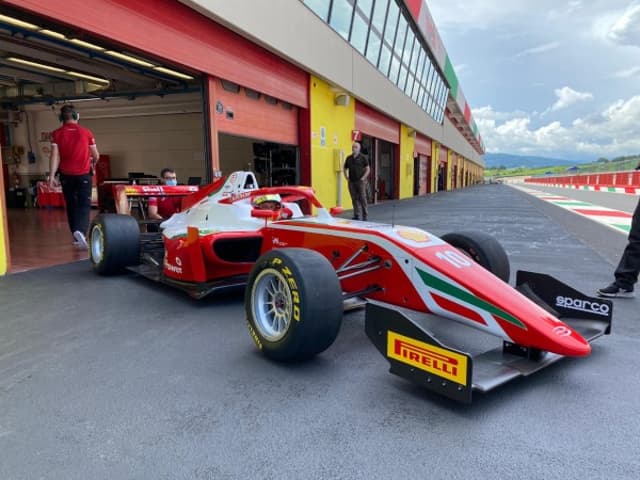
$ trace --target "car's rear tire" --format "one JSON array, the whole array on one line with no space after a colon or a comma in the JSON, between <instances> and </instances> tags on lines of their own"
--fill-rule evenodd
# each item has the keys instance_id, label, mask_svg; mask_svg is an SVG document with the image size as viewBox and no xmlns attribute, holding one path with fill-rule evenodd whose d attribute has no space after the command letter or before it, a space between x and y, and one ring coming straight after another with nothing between
<instances>
[{"instance_id":1,"label":"car's rear tire","mask_svg":"<svg viewBox=\"0 0 640 480\"><path fill-rule=\"evenodd\" d=\"M118 273L128 266L140 264L140 231L137 221L129 215L111 214L100 214L92 221L89 232L89 256L93 270L100 274L107 275Z\"/></svg>"},{"instance_id":2,"label":"car's rear tire","mask_svg":"<svg viewBox=\"0 0 640 480\"><path fill-rule=\"evenodd\" d=\"M510 276L510 266L508 257L506 252L500 243L492 236L486 233L478 231L466 231L446 234L440 238L452 245L499 278L508 283Z\"/></svg>"},{"instance_id":3,"label":"car's rear tire","mask_svg":"<svg viewBox=\"0 0 640 480\"><path fill-rule=\"evenodd\" d=\"M253 339L264 355L277 361L299 361L308 359L324 351L335 341L341 325L343 312L342 292L339 281L333 267L327 259L315 251L301 248L287 248L270 251L259 258L251 271L245 294L245 304L248 328Z\"/></svg>"}]
</instances>

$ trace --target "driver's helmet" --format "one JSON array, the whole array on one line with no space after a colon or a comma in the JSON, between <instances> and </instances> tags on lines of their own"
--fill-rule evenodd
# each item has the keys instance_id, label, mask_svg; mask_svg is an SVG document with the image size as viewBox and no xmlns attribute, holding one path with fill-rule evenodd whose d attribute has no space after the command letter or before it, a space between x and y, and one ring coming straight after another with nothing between
<instances>
[{"instance_id":1,"label":"driver's helmet","mask_svg":"<svg viewBox=\"0 0 640 480\"><path fill-rule=\"evenodd\" d=\"M252 201L252 204L254 208L266 210L276 210L280 209L282 205L281 198L279 194L266 194L255 197Z\"/></svg>"}]
</instances>

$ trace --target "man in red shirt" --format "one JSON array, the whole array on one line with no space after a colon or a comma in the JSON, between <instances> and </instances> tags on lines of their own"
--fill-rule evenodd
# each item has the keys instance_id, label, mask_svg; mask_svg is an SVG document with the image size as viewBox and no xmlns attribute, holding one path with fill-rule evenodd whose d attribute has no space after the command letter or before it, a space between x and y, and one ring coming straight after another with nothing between
<instances>
[{"instance_id":1,"label":"man in red shirt","mask_svg":"<svg viewBox=\"0 0 640 480\"><path fill-rule=\"evenodd\" d=\"M95 165L99 159L99 154L94 137L91 131L78 124L79 116L72 104L67 104L60 109L60 118L64 125L52 133L52 145L50 159L50 186L57 186L56 173L59 173L66 205L68 224L77 245L86 250L87 244L85 236L89 226L91 202L92 177Z\"/></svg>"},{"instance_id":2,"label":"man in red shirt","mask_svg":"<svg viewBox=\"0 0 640 480\"><path fill-rule=\"evenodd\" d=\"M168 196L164 197L149 197L148 202L148 218L160 220L169 218L175 213L179 212L181 208L181 197L177 196ZM177 177L175 171L170 168L164 168L161 172L160 176L162 185L173 186L177 185Z\"/></svg>"}]
</instances>

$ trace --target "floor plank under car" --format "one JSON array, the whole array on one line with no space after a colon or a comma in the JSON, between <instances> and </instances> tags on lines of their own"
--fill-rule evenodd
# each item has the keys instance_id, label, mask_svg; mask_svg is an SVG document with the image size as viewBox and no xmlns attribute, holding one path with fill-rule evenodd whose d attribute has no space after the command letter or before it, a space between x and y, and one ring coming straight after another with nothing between
<instances>
[{"instance_id":1,"label":"floor plank under car","mask_svg":"<svg viewBox=\"0 0 640 480\"><path fill-rule=\"evenodd\" d=\"M67 223L66 210L62 208L8 208L8 219L9 245L11 257L11 263L10 274L83 260L88 258L88 251L79 249L72 243L73 239ZM97 214L97 210L92 209L91 218Z\"/></svg>"}]
</instances>

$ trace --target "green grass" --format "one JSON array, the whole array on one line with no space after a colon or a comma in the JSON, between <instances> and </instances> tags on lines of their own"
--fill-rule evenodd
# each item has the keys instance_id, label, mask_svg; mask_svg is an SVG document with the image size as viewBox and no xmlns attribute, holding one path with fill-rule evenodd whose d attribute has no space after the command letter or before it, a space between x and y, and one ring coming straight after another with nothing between
<instances>
[{"instance_id":1,"label":"green grass","mask_svg":"<svg viewBox=\"0 0 640 480\"><path fill-rule=\"evenodd\" d=\"M494 178L518 176L544 176L547 172L551 172L551 175L571 174L567 170L567 166L547 166L549 167L531 168L524 167L512 168L499 168L485 169L484 174L485 178ZM576 165L579 173L606 172L631 170L635 169L640 161L640 154L634 156L620 157L607 162L594 162Z\"/></svg>"}]
</instances>

